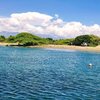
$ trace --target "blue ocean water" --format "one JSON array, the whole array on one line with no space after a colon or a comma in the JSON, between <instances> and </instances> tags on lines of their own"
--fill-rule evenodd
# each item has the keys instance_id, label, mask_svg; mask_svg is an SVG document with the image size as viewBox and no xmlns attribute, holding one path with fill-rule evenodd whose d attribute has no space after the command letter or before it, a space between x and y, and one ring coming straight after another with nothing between
<instances>
[{"instance_id":1,"label":"blue ocean water","mask_svg":"<svg viewBox=\"0 0 100 100\"><path fill-rule=\"evenodd\" d=\"M71 50L50 49L36 48L29 48L9 47L0 47L0 100L100 100L100 53L84 52L75 51ZM93 67L89 67L88 65L89 63L93 63Z\"/></svg>"}]
</instances>

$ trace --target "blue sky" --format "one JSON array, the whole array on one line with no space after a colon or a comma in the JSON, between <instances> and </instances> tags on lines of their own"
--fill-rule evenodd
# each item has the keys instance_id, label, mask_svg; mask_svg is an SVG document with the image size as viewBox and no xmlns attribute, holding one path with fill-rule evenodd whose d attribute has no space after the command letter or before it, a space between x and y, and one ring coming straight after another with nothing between
<instances>
[{"instance_id":1,"label":"blue sky","mask_svg":"<svg viewBox=\"0 0 100 100\"><path fill-rule=\"evenodd\" d=\"M33 12L38 12L50 15L58 14L60 17L61 18L66 21L78 21L84 24L90 25L93 24L100 24L100 0L0 0L0 16L10 16L10 14L15 13L30 12L28 11Z\"/></svg>"},{"instance_id":2,"label":"blue sky","mask_svg":"<svg viewBox=\"0 0 100 100\"><path fill-rule=\"evenodd\" d=\"M3 33L4 35L4 31L8 35L11 33L28 32L41 36L47 37L58 38L71 38L75 37L79 35L90 34L92 34L100 36L100 0L0 0L0 33Z\"/></svg>"}]
</instances>

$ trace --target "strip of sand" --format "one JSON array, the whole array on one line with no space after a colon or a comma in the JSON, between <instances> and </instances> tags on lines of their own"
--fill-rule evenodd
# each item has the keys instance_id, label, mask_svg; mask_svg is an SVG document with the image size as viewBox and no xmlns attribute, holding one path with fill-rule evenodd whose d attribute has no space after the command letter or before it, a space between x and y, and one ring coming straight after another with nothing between
<instances>
[{"instance_id":1,"label":"strip of sand","mask_svg":"<svg viewBox=\"0 0 100 100\"><path fill-rule=\"evenodd\" d=\"M43 45L39 46L34 46L37 47L46 48L50 48L63 49L68 49L72 50L85 51L98 52L100 52L100 46L92 47L88 47L76 46L62 45ZM33 47L32 45L31 47Z\"/></svg>"},{"instance_id":2,"label":"strip of sand","mask_svg":"<svg viewBox=\"0 0 100 100\"><path fill-rule=\"evenodd\" d=\"M17 46L19 44L17 43L6 43L0 42L0 46Z\"/></svg>"},{"instance_id":3,"label":"strip of sand","mask_svg":"<svg viewBox=\"0 0 100 100\"><path fill-rule=\"evenodd\" d=\"M100 45L95 47L88 47L76 46L62 45L41 45L37 46L28 46L32 48L36 47L43 48L50 48L63 49L77 50L80 51L89 51L96 52L100 52ZM18 46L18 43L0 43L0 46Z\"/></svg>"}]
</instances>

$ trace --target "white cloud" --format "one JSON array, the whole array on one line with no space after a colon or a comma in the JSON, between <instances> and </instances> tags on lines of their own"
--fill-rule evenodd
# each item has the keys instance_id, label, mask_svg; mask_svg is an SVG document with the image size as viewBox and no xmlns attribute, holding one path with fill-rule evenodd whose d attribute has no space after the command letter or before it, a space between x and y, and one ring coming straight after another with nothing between
<instances>
[{"instance_id":1,"label":"white cloud","mask_svg":"<svg viewBox=\"0 0 100 100\"><path fill-rule=\"evenodd\" d=\"M66 22L59 18L59 15L55 14L55 17L48 15L36 12L29 12L25 13L17 13L11 14L11 16L7 18L3 17L0 17L0 32L6 31L9 32L21 32L25 31L30 32L34 34L37 34L43 36L48 36L49 38L49 36L56 38L54 37L63 38L68 38L73 37L84 34L94 34L100 36L100 25L96 24L89 26L81 24L83 23L77 22Z\"/></svg>"},{"instance_id":2,"label":"white cloud","mask_svg":"<svg viewBox=\"0 0 100 100\"><path fill-rule=\"evenodd\" d=\"M59 19L57 18L59 18L59 15L57 14L55 14L55 18Z\"/></svg>"}]
</instances>

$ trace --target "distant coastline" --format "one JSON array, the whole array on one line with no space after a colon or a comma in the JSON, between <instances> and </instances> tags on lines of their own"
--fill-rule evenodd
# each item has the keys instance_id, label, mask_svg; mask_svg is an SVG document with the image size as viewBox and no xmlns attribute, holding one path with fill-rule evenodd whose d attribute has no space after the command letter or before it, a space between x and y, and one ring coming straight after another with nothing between
<instances>
[{"instance_id":1,"label":"distant coastline","mask_svg":"<svg viewBox=\"0 0 100 100\"><path fill-rule=\"evenodd\" d=\"M25 46L31 48L36 48L34 47L39 48L48 48L61 49L67 49L81 51L85 51L96 52L100 52L100 45L95 47L87 47L89 46L85 47L81 46L67 45L51 45L47 44L49 45L44 45L30 46ZM0 46L18 46L18 43L0 43ZM24 46L23 45L23 47L24 47Z\"/></svg>"},{"instance_id":2,"label":"distant coastline","mask_svg":"<svg viewBox=\"0 0 100 100\"><path fill-rule=\"evenodd\" d=\"M64 49L68 49L82 51L89 51L96 52L100 52L100 37L93 35L85 35L77 36L76 38L66 39L61 39L55 40L51 38L44 38L34 35L30 33L25 32L21 32L23 33L20 33L15 36L10 36L7 38L3 36L0 36L0 45L3 46L18 46L34 48L34 47L45 48L53 48Z\"/></svg>"}]
</instances>

